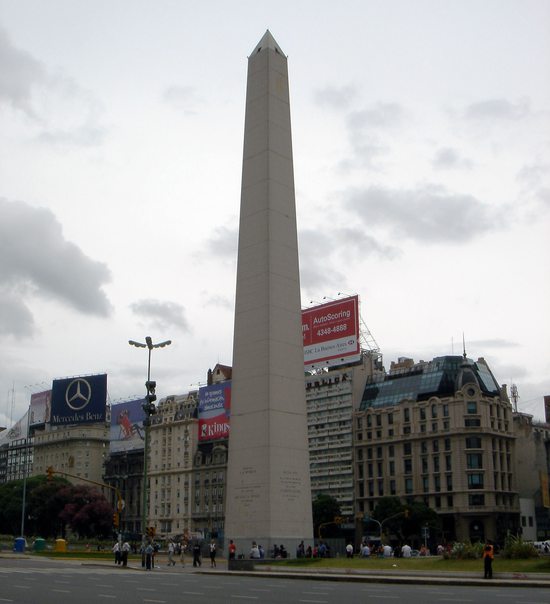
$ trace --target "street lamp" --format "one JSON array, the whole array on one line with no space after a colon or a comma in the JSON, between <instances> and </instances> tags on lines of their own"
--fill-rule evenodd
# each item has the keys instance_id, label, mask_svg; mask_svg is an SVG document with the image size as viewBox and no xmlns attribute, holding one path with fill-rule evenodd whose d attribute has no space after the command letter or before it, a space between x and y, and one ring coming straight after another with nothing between
<instances>
[{"instance_id":1,"label":"street lamp","mask_svg":"<svg viewBox=\"0 0 550 604\"><path fill-rule=\"evenodd\" d=\"M151 363L151 353L153 349L169 346L172 343L170 339L153 345L151 336L146 336L145 343L137 342L133 340L129 340L130 345L140 348L148 348L147 380L145 384L147 393L145 397L145 401L142 406L146 416L144 420L145 435L144 446L143 479L142 505L141 518L142 546L144 552L147 532L147 488L148 466L149 433L151 422L151 415L155 415L157 410L154 402L157 398L155 393L156 387L156 382L150 379Z\"/></svg>"}]
</instances>

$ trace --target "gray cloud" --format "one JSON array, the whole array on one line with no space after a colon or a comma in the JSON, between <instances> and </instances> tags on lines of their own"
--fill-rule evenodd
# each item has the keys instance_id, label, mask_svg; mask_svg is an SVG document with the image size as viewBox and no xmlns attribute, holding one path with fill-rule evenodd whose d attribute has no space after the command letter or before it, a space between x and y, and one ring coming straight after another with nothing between
<instances>
[{"instance_id":1,"label":"gray cloud","mask_svg":"<svg viewBox=\"0 0 550 604\"><path fill-rule=\"evenodd\" d=\"M20 297L16 295L8 288L0 287L0 334L10 334L19 337L27 337L32 335L34 331L34 321L33 316L28 307L22 301Z\"/></svg>"},{"instance_id":2,"label":"gray cloud","mask_svg":"<svg viewBox=\"0 0 550 604\"><path fill-rule=\"evenodd\" d=\"M197 94L195 88L188 86L174 86L176 85L166 88L163 94L163 100L177 110L189 115L196 114L198 106L204 102Z\"/></svg>"},{"instance_id":3,"label":"gray cloud","mask_svg":"<svg viewBox=\"0 0 550 604\"><path fill-rule=\"evenodd\" d=\"M329 106L335 109L347 108L357 95L357 90L353 85L341 86L343 87L328 86L322 89L319 89L314 92L314 99L317 104L323 106Z\"/></svg>"},{"instance_id":4,"label":"gray cloud","mask_svg":"<svg viewBox=\"0 0 550 604\"><path fill-rule=\"evenodd\" d=\"M405 116L405 112L402 106L396 103L384 103L380 102L371 108L352 112L348 116L347 121L348 129L357 130L380 128L384 129L399 126L402 122Z\"/></svg>"},{"instance_id":5,"label":"gray cloud","mask_svg":"<svg viewBox=\"0 0 550 604\"><path fill-rule=\"evenodd\" d=\"M473 166L473 162L460 156L459 152L455 149L449 147L445 147L437 150L437 151L432 162L435 168L441 169L470 168Z\"/></svg>"},{"instance_id":6,"label":"gray cloud","mask_svg":"<svg viewBox=\"0 0 550 604\"><path fill-rule=\"evenodd\" d=\"M8 103L30 116L35 116L31 102L34 87L44 84L47 78L46 71L42 63L33 58L31 54L13 46L6 32L0 28L0 100Z\"/></svg>"},{"instance_id":7,"label":"gray cloud","mask_svg":"<svg viewBox=\"0 0 550 604\"><path fill-rule=\"evenodd\" d=\"M369 227L378 226L389 228L396 237L403 237L424 242L451 242L458 243L468 241L500 225L502 210L498 213L471 195L450 193L438 186L426 186L410 190L394 190L377 187L350 190L345 194L347 207L357 214Z\"/></svg>"},{"instance_id":8,"label":"gray cloud","mask_svg":"<svg viewBox=\"0 0 550 604\"><path fill-rule=\"evenodd\" d=\"M513 103L505 99L500 98L498 99L490 99L468 105L465 110L464 115L467 119L474 120L512 120L514 121L523 119L531 114L529 100L523 99L515 103Z\"/></svg>"},{"instance_id":9,"label":"gray cloud","mask_svg":"<svg viewBox=\"0 0 550 604\"><path fill-rule=\"evenodd\" d=\"M232 301L228 297L210 293L204 290L201 294L204 306L211 306L230 310L233 309L233 305Z\"/></svg>"},{"instance_id":10,"label":"gray cloud","mask_svg":"<svg viewBox=\"0 0 550 604\"><path fill-rule=\"evenodd\" d=\"M26 51L14 47L4 30L0 29L0 104L5 103L33 118L32 127L38 127L42 130L35 138L41 142L55 145L88 146L97 145L103 142L107 130L99 124L99 117L103 110L100 104L89 91L83 88L71 78L49 73L45 66Z\"/></svg>"},{"instance_id":11,"label":"gray cloud","mask_svg":"<svg viewBox=\"0 0 550 604\"><path fill-rule=\"evenodd\" d=\"M164 331L172 328L179 329L184 332L189 333L190 329L188 322L185 316L185 310L183 306L175 302L163 301L152 299L142 299L130 305L131 310L139 316L148 321L148 325Z\"/></svg>"},{"instance_id":12,"label":"gray cloud","mask_svg":"<svg viewBox=\"0 0 550 604\"><path fill-rule=\"evenodd\" d=\"M238 231L237 227L230 227L222 226L216 228L213 234L205 243L208 252L212 255L220 257L231 262L235 262L237 257L238 241ZM202 252L198 257L203 257Z\"/></svg>"},{"instance_id":13,"label":"gray cloud","mask_svg":"<svg viewBox=\"0 0 550 604\"><path fill-rule=\"evenodd\" d=\"M84 254L81 249L64 238L61 226L51 211L43 208L35 208L23 202L12 202L0 197L0 282L5 291L16 292L25 295L35 294L56 299L84 313L100 316L107 316L111 310L111 306L101 286L110 280L110 272L105 264L91 259ZM21 301L18 308L11 303L11 315L15 320L12 334L22 329L28 331L31 325L28 311Z\"/></svg>"},{"instance_id":14,"label":"gray cloud","mask_svg":"<svg viewBox=\"0 0 550 604\"><path fill-rule=\"evenodd\" d=\"M475 348L477 350L482 350L486 348L495 348L499 349L508 348L515 348L520 345L516 342L500 338L496 338L494 339L477 340L471 341L466 341L466 345L467 349L471 348Z\"/></svg>"}]
</instances>

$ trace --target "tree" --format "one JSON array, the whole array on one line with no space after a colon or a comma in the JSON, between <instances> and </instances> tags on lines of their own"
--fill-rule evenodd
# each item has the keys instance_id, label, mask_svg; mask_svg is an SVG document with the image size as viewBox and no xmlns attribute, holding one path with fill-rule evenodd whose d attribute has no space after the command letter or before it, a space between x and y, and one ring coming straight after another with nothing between
<instances>
[{"instance_id":1,"label":"tree","mask_svg":"<svg viewBox=\"0 0 550 604\"><path fill-rule=\"evenodd\" d=\"M312 510L314 530L314 534L316 537L319 533L319 526L322 524L329 523L323 531L326 536L330 536L337 532L336 525L331 523L334 523L335 518L341 516L341 511L339 503L335 498L327 494L320 494L312 501Z\"/></svg>"},{"instance_id":2,"label":"tree","mask_svg":"<svg viewBox=\"0 0 550 604\"><path fill-rule=\"evenodd\" d=\"M63 523L69 525L71 529L81 537L108 537L112 532L113 508L101 492L96 488L79 484L65 487L58 493L58 497L66 501L59 517Z\"/></svg>"},{"instance_id":3,"label":"tree","mask_svg":"<svg viewBox=\"0 0 550 604\"><path fill-rule=\"evenodd\" d=\"M403 505L398 497L393 497L388 496L380 498L373 512L372 517L382 524L382 532L388 535L393 534L397 535L400 540L403 538L402 531L402 526L407 508Z\"/></svg>"},{"instance_id":4,"label":"tree","mask_svg":"<svg viewBox=\"0 0 550 604\"><path fill-rule=\"evenodd\" d=\"M29 531L36 535L39 535L45 538L54 537L62 533L62 525L59 515L67 502L64 498L58 496L59 492L70 484L65 478L59 477L55 477L50 481L42 480L29 494L28 516L29 518Z\"/></svg>"}]
</instances>

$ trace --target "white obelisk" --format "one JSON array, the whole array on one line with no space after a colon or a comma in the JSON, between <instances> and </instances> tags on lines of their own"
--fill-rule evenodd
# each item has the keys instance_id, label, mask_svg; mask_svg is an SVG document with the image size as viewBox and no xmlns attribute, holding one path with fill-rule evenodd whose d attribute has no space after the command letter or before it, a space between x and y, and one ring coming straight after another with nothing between
<instances>
[{"instance_id":1,"label":"white obelisk","mask_svg":"<svg viewBox=\"0 0 550 604\"><path fill-rule=\"evenodd\" d=\"M248 70L234 332L231 415L226 503L225 540L234 539L238 552L248 556L252 541L262 545L268 553L274 545L283 544L291 556L295 556L296 546L302 540L312 543L312 518L305 390L299 271L287 59L268 30L248 59Z\"/></svg>"}]
</instances>

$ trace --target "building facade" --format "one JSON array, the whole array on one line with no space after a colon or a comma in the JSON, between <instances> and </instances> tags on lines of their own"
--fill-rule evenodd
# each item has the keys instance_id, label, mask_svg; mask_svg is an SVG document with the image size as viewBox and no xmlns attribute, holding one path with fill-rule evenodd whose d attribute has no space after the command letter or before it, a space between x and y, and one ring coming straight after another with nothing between
<instances>
[{"instance_id":1,"label":"building facade","mask_svg":"<svg viewBox=\"0 0 550 604\"><path fill-rule=\"evenodd\" d=\"M511 405L505 390L498 385L485 361L480 358L476 363L460 356L446 356L416 363L409 359L402 359L385 375L368 378L360 408L354 419L354 457L356 514L359 519L372 513L380 499L385 496L399 497L403 502L422 501L437 512L441 520L441 534L434 536L441 542L491 539L501 542L509 529L514 533L518 529L519 504L514 472L514 430Z\"/></svg>"},{"instance_id":2,"label":"building facade","mask_svg":"<svg viewBox=\"0 0 550 604\"><path fill-rule=\"evenodd\" d=\"M103 483L104 466L109 450L109 431L108 426L104 423L71 425L57 427L46 423L43 430L36 430L34 434L34 457L31 475L45 475L48 467L52 467L54 471L74 484L87 481L98 483Z\"/></svg>"},{"instance_id":3,"label":"building facade","mask_svg":"<svg viewBox=\"0 0 550 604\"><path fill-rule=\"evenodd\" d=\"M381 370L380 354L364 352L360 363L322 370L305 377L311 486L312 500L322 494L330 495L338 500L343 515L352 515L354 511L353 446L353 413L358 409L367 379Z\"/></svg>"}]
</instances>

